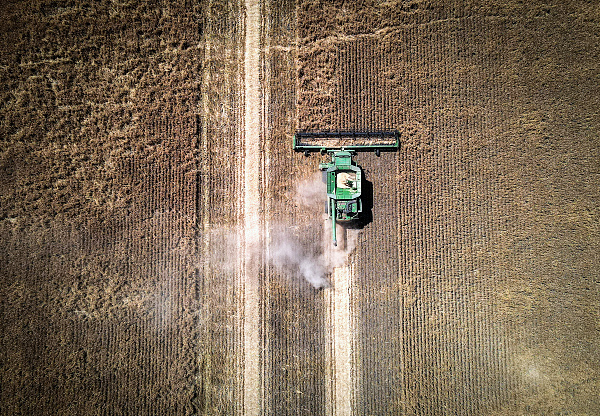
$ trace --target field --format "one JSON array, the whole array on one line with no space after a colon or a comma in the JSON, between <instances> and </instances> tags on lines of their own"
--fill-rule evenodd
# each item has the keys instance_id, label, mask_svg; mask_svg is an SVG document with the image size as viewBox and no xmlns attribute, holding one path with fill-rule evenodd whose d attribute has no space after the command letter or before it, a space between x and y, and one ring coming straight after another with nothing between
<instances>
[{"instance_id":1,"label":"field","mask_svg":"<svg viewBox=\"0 0 600 416\"><path fill-rule=\"evenodd\" d=\"M0 49L0 415L600 415L600 5L584 1L321 1L317 0L169 1L3 1ZM355 157L372 187L372 221L361 229L342 229L341 247L333 249L316 166L325 156L293 153L290 140L296 130L371 130L399 130L402 144L398 153L362 153Z\"/></svg>"}]
</instances>

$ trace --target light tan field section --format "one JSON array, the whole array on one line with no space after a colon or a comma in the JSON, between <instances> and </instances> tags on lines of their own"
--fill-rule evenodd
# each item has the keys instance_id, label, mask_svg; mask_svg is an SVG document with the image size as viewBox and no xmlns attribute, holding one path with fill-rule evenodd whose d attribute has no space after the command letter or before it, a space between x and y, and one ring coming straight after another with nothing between
<instances>
[{"instance_id":1,"label":"light tan field section","mask_svg":"<svg viewBox=\"0 0 600 416\"><path fill-rule=\"evenodd\" d=\"M0 7L0 369L0 415L600 415L600 101L600 8L592 1L321 1L317 0L65 1L4 1ZM359 153L355 158L364 172L363 190L372 190L372 220L361 229L339 229L341 248L333 249L315 170L327 156L295 154L290 146L296 130L379 130L399 130L402 148L396 153Z\"/></svg>"}]
</instances>

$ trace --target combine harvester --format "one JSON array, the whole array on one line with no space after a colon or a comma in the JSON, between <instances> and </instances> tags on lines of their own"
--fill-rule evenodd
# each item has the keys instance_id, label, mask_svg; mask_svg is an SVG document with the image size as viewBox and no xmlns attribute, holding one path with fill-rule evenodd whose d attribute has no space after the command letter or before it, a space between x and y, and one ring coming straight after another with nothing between
<instances>
[{"instance_id":1,"label":"combine harvester","mask_svg":"<svg viewBox=\"0 0 600 416\"><path fill-rule=\"evenodd\" d=\"M361 169L352 158L359 151L374 151L378 157L381 151L396 151L399 147L399 131L381 131L377 132L297 132L293 139L293 150L304 152L305 156L309 156L312 151L331 155L331 162L319 163L319 170L323 171L323 179L327 186L327 213L332 222L332 230L333 244L337 247L336 226L337 222L346 223L358 220L363 212L362 189L362 173Z\"/></svg>"}]
</instances>

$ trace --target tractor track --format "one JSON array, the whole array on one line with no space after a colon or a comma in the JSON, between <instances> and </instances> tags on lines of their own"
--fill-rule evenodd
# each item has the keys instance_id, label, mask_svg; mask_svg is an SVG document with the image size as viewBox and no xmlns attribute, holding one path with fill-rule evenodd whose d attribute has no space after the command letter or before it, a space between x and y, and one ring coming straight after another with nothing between
<instances>
[{"instance_id":1,"label":"tractor track","mask_svg":"<svg viewBox=\"0 0 600 416\"><path fill-rule=\"evenodd\" d=\"M325 303L327 307L327 318L325 324L326 337L329 343L327 361L330 368L326 382L328 387L326 405L327 415L342 416L352 415L352 409L355 408L354 395L356 388L353 377L356 370L356 363L353 359L353 350L355 346L353 318L351 307L352 287L352 269L348 264L334 268L331 278L332 286L325 295Z\"/></svg>"}]
</instances>

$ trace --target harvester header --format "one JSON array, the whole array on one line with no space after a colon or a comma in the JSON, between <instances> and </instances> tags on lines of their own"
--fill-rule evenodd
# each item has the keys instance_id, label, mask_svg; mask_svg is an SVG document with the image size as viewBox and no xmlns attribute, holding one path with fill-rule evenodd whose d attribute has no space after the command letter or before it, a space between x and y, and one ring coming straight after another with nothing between
<instances>
[{"instance_id":1,"label":"harvester header","mask_svg":"<svg viewBox=\"0 0 600 416\"><path fill-rule=\"evenodd\" d=\"M373 150L379 155L380 151L390 150L394 151L399 148L400 140L400 133L396 131L321 131L319 132L298 132L294 135L293 142L293 149L297 151L302 151L308 156L310 152L317 151L323 153L342 149L346 150L363 151Z\"/></svg>"}]
</instances>

